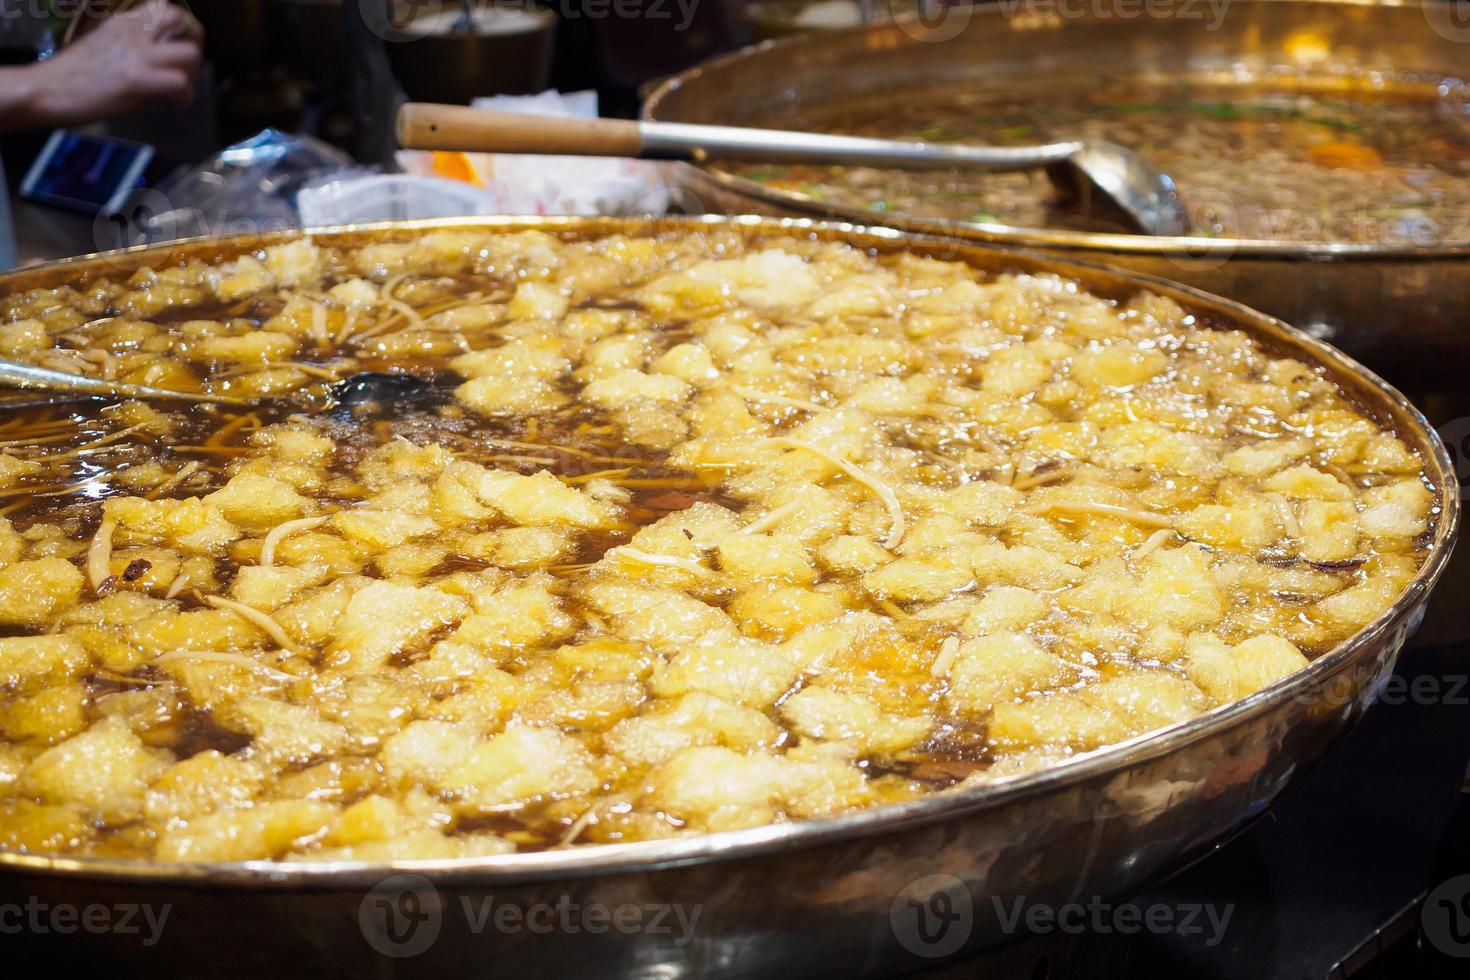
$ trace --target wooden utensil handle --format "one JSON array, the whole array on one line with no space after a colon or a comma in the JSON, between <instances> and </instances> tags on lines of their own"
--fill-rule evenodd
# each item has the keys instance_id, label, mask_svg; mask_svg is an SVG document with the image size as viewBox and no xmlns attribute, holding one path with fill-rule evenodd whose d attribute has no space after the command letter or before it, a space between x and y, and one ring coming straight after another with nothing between
<instances>
[{"instance_id":1,"label":"wooden utensil handle","mask_svg":"<svg viewBox=\"0 0 1470 980\"><path fill-rule=\"evenodd\" d=\"M626 120L532 116L476 109L464 106L408 103L401 107L397 121L398 143L405 149L633 157L641 156L644 143L637 122Z\"/></svg>"}]
</instances>

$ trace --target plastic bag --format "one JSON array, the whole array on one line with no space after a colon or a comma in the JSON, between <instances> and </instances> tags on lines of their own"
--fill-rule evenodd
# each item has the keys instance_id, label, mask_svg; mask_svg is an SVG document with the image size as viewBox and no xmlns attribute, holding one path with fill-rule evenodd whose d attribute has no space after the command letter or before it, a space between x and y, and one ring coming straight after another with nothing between
<instances>
[{"instance_id":1,"label":"plastic bag","mask_svg":"<svg viewBox=\"0 0 1470 980\"><path fill-rule=\"evenodd\" d=\"M297 209L303 227L317 227L420 218L451 217L494 213L495 199L484 191L469 184L443 179L402 175L368 175L329 180L303 189L297 197Z\"/></svg>"},{"instance_id":2,"label":"plastic bag","mask_svg":"<svg viewBox=\"0 0 1470 980\"><path fill-rule=\"evenodd\" d=\"M257 135L225 149L200 165L174 173L157 187L137 193L127 216L138 232L137 240L155 242L198 236L255 234L300 227L296 198L301 189L324 180L371 174L372 170L356 164L349 155L313 137L287 134L268 128Z\"/></svg>"}]
</instances>

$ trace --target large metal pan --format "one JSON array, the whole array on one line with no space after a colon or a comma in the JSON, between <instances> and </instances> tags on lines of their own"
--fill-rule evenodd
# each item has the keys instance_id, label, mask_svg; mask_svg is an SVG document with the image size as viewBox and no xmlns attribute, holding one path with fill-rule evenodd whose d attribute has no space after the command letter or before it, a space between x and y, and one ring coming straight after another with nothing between
<instances>
[{"instance_id":1,"label":"large metal pan","mask_svg":"<svg viewBox=\"0 0 1470 980\"><path fill-rule=\"evenodd\" d=\"M1105 75L1144 73L1174 77L1234 78L1284 68L1364 78L1411 75L1425 82L1463 78L1470 48L1470 29L1453 19L1454 4L1438 0L1165 0L1159 3L1085 3L1068 0L1002 0L990 6L940 8L932 17L767 42L691 69L665 82L647 100L643 114L650 120L736 124L779 123L789 112L877 92L913 92L916 99L933 86L1003 87L1016 82L1086 83ZM1425 390L1448 381L1458 387L1470 362L1466 299L1470 294L1470 240L1419 247L1401 244L1337 244L1127 235L955 223L943 229L982 241L1026 245L1053 254L1099 261L1197 286L1283 318L1341 347L1403 386ZM710 168L679 165L690 200L712 211L817 214L925 231L937 231L937 221L835 207Z\"/></svg>"},{"instance_id":2,"label":"large metal pan","mask_svg":"<svg viewBox=\"0 0 1470 980\"><path fill-rule=\"evenodd\" d=\"M177 971L276 976L297 973L597 976L835 975L896 972L1017 939L1014 911L1115 899L1205 853L1250 821L1362 714L1420 617L1457 534L1459 507L1451 460L1421 415L1394 389L1337 351L1278 321L1198 291L1101 267L887 230L733 218L752 234L782 231L963 261L987 271L1053 272L1078 279L1099 295L1126 296L1143 286L1176 299L1209 327L1245 330L1279 352L1325 367L1355 401L1422 453L1440 508L1427 561L1408 589L1377 621L1303 670L1238 703L1035 774L835 818L678 839L465 860L399 863L168 865L0 853L0 908L148 905L168 917L156 944L143 947L150 930L6 935L7 952L33 942L50 955L135 955L126 962L155 975ZM278 235L176 244L87 258L0 277L0 292L71 283L151 264L232 256L290 236ZM646 230L648 225L612 219L494 218L384 225L316 233L325 245L396 239L443 227L587 233ZM664 222L662 228L699 228L723 219ZM585 918L595 906L624 920ZM501 921L493 912L503 906L519 911ZM690 938L680 926L698 916Z\"/></svg>"}]
</instances>

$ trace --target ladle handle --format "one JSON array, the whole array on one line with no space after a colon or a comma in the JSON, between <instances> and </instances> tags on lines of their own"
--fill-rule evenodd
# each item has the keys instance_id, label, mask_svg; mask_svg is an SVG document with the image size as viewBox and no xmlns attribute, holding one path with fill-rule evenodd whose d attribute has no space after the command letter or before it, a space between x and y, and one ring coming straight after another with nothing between
<instances>
[{"instance_id":1,"label":"ladle handle","mask_svg":"<svg viewBox=\"0 0 1470 980\"><path fill-rule=\"evenodd\" d=\"M396 121L399 145L406 149L499 153L522 153L560 155L638 157L644 155L643 139L637 122L626 120L540 116L481 110L460 106L423 103L407 103L401 107Z\"/></svg>"},{"instance_id":2,"label":"ladle handle","mask_svg":"<svg viewBox=\"0 0 1470 980\"><path fill-rule=\"evenodd\" d=\"M860 165L917 169L1030 170L1064 162L1083 148L1079 141L1020 147L963 146L813 133L696 124L530 116L443 105L408 103L401 108L398 119L398 142L406 149L637 157L692 160L727 159L768 162Z\"/></svg>"}]
</instances>

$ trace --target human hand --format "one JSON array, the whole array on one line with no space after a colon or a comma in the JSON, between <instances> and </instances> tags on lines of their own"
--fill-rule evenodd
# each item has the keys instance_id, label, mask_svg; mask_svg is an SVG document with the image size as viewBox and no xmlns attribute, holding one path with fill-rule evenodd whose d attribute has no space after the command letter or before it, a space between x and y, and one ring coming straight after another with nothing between
<instances>
[{"instance_id":1,"label":"human hand","mask_svg":"<svg viewBox=\"0 0 1470 980\"><path fill-rule=\"evenodd\" d=\"M185 10L164 0L150 0L111 16L60 53L27 69L34 79L33 113L38 124L50 126L78 125L132 112L157 99L186 105L192 100L195 80L202 58L203 29L197 20Z\"/></svg>"}]
</instances>

